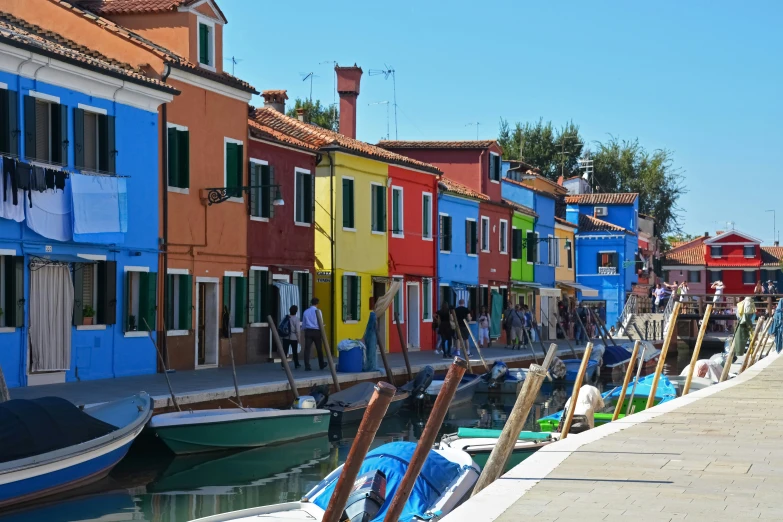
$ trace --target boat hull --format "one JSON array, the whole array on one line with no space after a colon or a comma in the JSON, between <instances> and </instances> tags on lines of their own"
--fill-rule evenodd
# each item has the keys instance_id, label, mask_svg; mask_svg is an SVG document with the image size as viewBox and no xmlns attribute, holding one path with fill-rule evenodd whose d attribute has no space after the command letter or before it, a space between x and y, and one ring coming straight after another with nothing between
<instances>
[{"instance_id":1,"label":"boat hull","mask_svg":"<svg viewBox=\"0 0 783 522\"><path fill-rule=\"evenodd\" d=\"M331 410L331 414L329 422L329 426L334 430L343 426L361 422L367 408L367 404L362 404L358 406L350 406L343 408L335 408ZM393 397L384 417L387 418L397 414L401 409L405 402L409 397L409 393L405 392L399 392Z\"/></svg>"},{"instance_id":2,"label":"boat hull","mask_svg":"<svg viewBox=\"0 0 783 522\"><path fill-rule=\"evenodd\" d=\"M217 416L212 422L186 423L178 425L154 425L155 417L151 426L157 435L175 454L180 455L228 449L259 447L326 435L328 433L330 412L326 410L284 410L279 414L267 417L232 415L232 420L224 420ZM293 412L286 416L285 411Z\"/></svg>"},{"instance_id":3,"label":"boat hull","mask_svg":"<svg viewBox=\"0 0 783 522\"><path fill-rule=\"evenodd\" d=\"M456 404L471 401L476 392L481 380L479 375L464 375L451 402L452 406ZM433 404L437 397L445 379L434 379L431 384L426 390L425 394L429 402Z\"/></svg>"}]
</instances>

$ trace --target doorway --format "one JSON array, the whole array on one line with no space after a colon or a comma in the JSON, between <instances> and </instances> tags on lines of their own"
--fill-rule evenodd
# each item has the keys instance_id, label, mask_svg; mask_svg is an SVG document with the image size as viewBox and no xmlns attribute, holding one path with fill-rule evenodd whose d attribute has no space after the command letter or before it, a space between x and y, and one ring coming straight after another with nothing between
<instances>
[{"instance_id":1,"label":"doorway","mask_svg":"<svg viewBox=\"0 0 783 522\"><path fill-rule=\"evenodd\" d=\"M409 348L416 349L420 349L420 310L419 287L418 283L408 283L407 286L407 343Z\"/></svg>"},{"instance_id":2,"label":"doorway","mask_svg":"<svg viewBox=\"0 0 783 522\"><path fill-rule=\"evenodd\" d=\"M214 366L218 365L219 321L218 284L217 278L197 278L196 315L196 368Z\"/></svg>"}]
</instances>

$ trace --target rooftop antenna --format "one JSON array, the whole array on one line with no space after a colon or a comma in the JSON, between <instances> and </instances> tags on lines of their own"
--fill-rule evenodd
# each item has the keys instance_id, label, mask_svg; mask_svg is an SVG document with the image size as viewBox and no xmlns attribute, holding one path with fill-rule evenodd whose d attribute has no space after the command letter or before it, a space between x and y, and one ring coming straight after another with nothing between
<instances>
[{"instance_id":1,"label":"rooftop antenna","mask_svg":"<svg viewBox=\"0 0 783 522\"><path fill-rule=\"evenodd\" d=\"M234 56L225 59L226 61L230 61L232 65L232 76L234 76L235 66L239 63L243 61L243 59L239 59Z\"/></svg>"},{"instance_id":2,"label":"rooftop antenna","mask_svg":"<svg viewBox=\"0 0 783 522\"><path fill-rule=\"evenodd\" d=\"M388 140L390 139L389 122L389 106L390 102L388 101L378 101L380 102L375 102L367 104L370 106L375 105L386 105L387 127L387 132L386 139Z\"/></svg>"},{"instance_id":3,"label":"rooftop antenna","mask_svg":"<svg viewBox=\"0 0 783 522\"><path fill-rule=\"evenodd\" d=\"M471 126L476 126L476 138L478 141L479 137L479 134L480 122L470 122L465 125L466 127Z\"/></svg>"},{"instance_id":4,"label":"rooftop antenna","mask_svg":"<svg viewBox=\"0 0 783 522\"><path fill-rule=\"evenodd\" d=\"M386 80L391 76L393 81L393 103L394 107L395 127L395 140L399 139L398 138L397 114L396 91L396 72L393 67L389 66L385 64L383 70L375 69L371 69L368 74L371 76L379 75L383 74Z\"/></svg>"},{"instance_id":5,"label":"rooftop antenna","mask_svg":"<svg viewBox=\"0 0 783 522\"><path fill-rule=\"evenodd\" d=\"M300 73L301 76L303 76L302 81L307 81L305 80L310 79L310 103L312 106L312 97L313 79L314 77L318 77L318 75L315 75L313 71L308 73Z\"/></svg>"}]
</instances>

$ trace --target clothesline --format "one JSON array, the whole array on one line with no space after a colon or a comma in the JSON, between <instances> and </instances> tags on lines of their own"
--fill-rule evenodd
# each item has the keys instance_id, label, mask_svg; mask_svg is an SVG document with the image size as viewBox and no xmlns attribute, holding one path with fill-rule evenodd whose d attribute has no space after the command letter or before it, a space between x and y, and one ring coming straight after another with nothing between
<instances>
[{"instance_id":1,"label":"clothesline","mask_svg":"<svg viewBox=\"0 0 783 522\"><path fill-rule=\"evenodd\" d=\"M38 166L60 171L64 173L68 176L71 174L77 174L89 176L109 177L120 178L130 178L130 176L111 173L98 170L78 171L79 172L66 169L66 166L61 164L20 157L17 154L3 153L0 156L27 163L33 166Z\"/></svg>"}]
</instances>

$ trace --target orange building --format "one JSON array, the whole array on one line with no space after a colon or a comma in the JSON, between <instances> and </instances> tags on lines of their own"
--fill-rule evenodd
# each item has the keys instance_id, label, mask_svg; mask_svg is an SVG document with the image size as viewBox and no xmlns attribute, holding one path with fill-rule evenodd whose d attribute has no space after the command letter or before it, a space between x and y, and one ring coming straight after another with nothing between
<instances>
[{"instance_id":1,"label":"orange building","mask_svg":"<svg viewBox=\"0 0 783 522\"><path fill-rule=\"evenodd\" d=\"M4 0L3 10L96 50L110 58L128 64L175 87L182 93L159 110L161 134L160 195L160 271L166 274L165 283L158 285L158 335L171 368L188 369L220 365L228 361L228 342L220 335L222 310L228 309L234 353L239 365L246 361L247 231L247 193L238 187L246 186L248 104L255 88L223 71L223 28L227 21L214 0Z\"/></svg>"}]
</instances>

